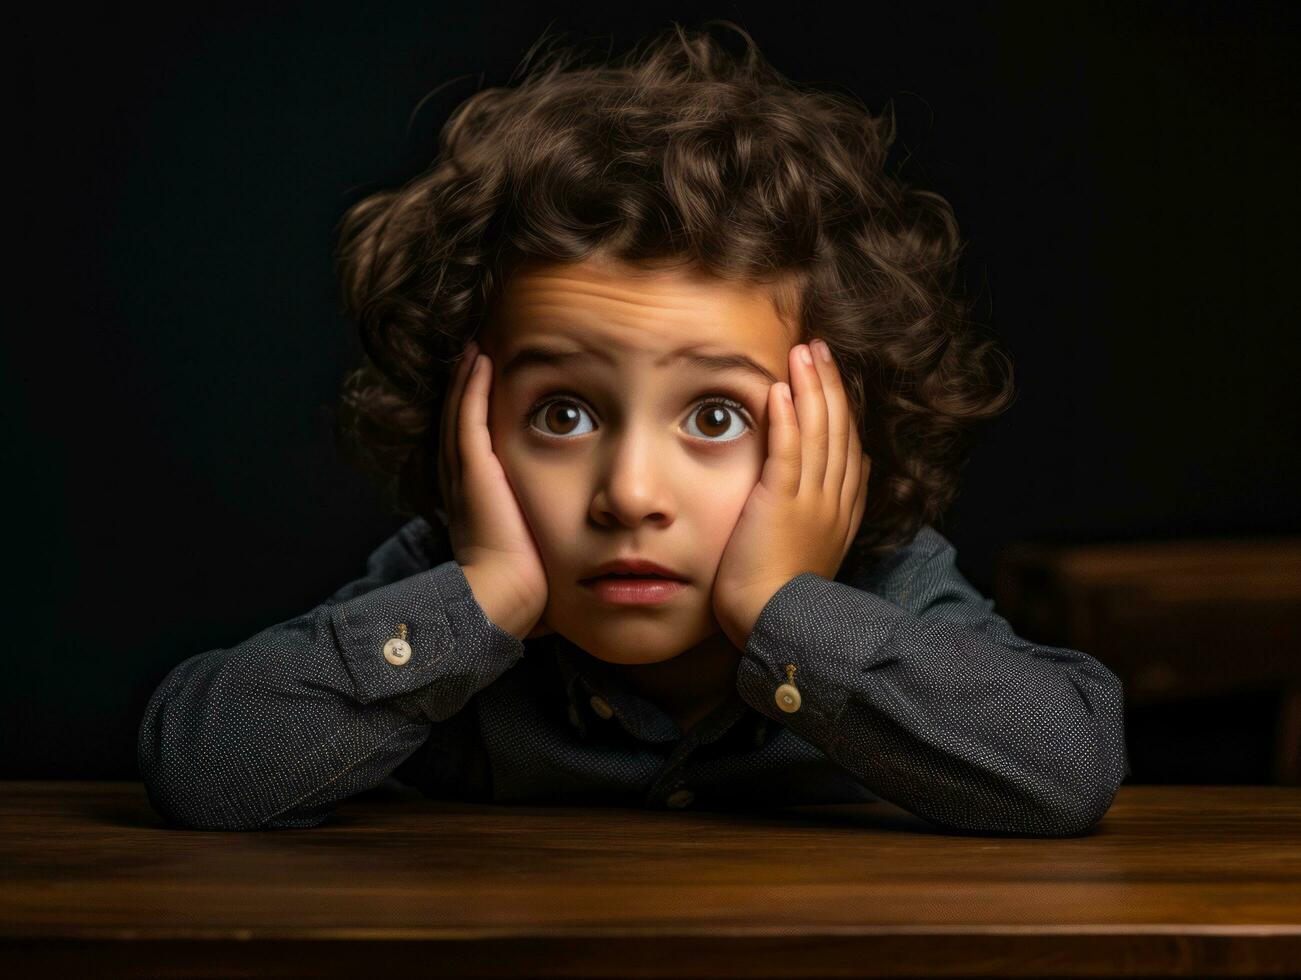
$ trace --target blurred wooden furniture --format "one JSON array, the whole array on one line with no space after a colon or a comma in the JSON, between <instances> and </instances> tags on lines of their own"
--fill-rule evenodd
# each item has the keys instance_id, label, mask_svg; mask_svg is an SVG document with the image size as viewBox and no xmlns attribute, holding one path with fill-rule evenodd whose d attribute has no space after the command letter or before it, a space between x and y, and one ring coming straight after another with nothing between
<instances>
[{"instance_id":1,"label":"blurred wooden furniture","mask_svg":"<svg viewBox=\"0 0 1301 980\"><path fill-rule=\"evenodd\" d=\"M150 809L141 783L9 782L0 784L0 957L11 977L201 976L714 977L985 976L1287 976L1301 963L1301 788L1265 786L1122 786L1111 809L1090 833L1072 839L946 834L888 803L797 806L764 812L654 811L604 807L497 806L425 799L409 787L354 796L317 829L256 832L203 832L169 829Z\"/></svg>"},{"instance_id":2,"label":"blurred wooden furniture","mask_svg":"<svg viewBox=\"0 0 1301 980\"><path fill-rule=\"evenodd\" d=\"M1275 783L1301 786L1301 537L1256 539L1181 540L1164 542L1059 546L1019 542L999 556L995 585L995 607L1024 638L1083 651L1096 657L1121 678L1130 706L1193 697L1277 690L1281 697L1273 764Z\"/></svg>"}]
</instances>

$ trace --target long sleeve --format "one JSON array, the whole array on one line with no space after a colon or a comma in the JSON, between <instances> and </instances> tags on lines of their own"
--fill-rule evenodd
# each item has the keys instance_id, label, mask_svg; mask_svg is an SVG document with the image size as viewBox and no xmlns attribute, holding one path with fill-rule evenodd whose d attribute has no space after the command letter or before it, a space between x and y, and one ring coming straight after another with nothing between
<instances>
[{"instance_id":1,"label":"long sleeve","mask_svg":"<svg viewBox=\"0 0 1301 980\"><path fill-rule=\"evenodd\" d=\"M1065 836L1083 833L1105 814L1129 768L1125 739L1122 682L1087 653L1022 640L956 569L954 547L926 525L906 551L870 582L847 584L805 572L783 585L764 607L748 640L738 672L738 693L759 712L788 726L874 793L947 830ZM786 664L795 664L801 706L789 714L776 704L775 690L787 681Z\"/></svg>"},{"instance_id":2,"label":"long sleeve","mask_svg":"<svg viewBox=\"0 0 1301 980\"><path fill-rule=\"evenodd\" d=\"M139 729L138 763L152 806L169 822L192 829L241 830L316 826L325 820L340 801L378 785L431 734L431 726L455 716L475 693L490 684L524 654L522 642L487 619L455 560L431 566L413 537L417 521L408 523L370 555L365 576L347 584L313 610L266 629L232 647L200 653L175 665L150 698ZM407 623L410 657L403 663L390 663L383 650L399 623Z\"/></svg>"}]
</instances>

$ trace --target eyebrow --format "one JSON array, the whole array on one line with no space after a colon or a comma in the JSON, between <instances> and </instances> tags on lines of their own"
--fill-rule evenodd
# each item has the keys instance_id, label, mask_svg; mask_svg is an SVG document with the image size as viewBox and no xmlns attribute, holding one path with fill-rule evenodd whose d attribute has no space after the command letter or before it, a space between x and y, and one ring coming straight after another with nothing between
<instances>
[{"instance_id":1,"label":"eyebrow","mask_svg":"<svg viewBox=\"0 0 1301 980\"><path fill-rule=\"evenodd\" d=\"M521 371L540 366L561 366L594 357L612 364L614 359L608 352L587 348L572 350L539 343L532 343L522 347L507 359L502 369L503 381ZM702 344L690 344L671 351L657 361L657 366L662 367L673 361L683 360L695 366L720 371L742 371L763 379L771 385L779 380L773 373L749 357L738 352L710 353L702 352Z\"/></svg>"}]
</instances>

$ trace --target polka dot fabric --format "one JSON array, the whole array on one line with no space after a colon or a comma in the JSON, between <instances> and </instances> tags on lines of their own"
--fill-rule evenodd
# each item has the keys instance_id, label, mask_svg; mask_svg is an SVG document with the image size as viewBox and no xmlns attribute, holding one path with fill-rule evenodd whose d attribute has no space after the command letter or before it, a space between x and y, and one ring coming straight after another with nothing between
<instances>
[{"instance_id":1,"label":"polka dot fabric","mask_svg":"<svg viewBox=\"0 0 1301 980\"><path fill-rule=\"evenodd\" d=\"M430 799L664 808L751 809L806 803L892 801L948 832L1066 836L1086 831L1106 812L1129 768L1124 737L1122 684L1101 662L1081 652L1023 641L957 570L952 544L929 526L895 554L832 582L809 572L787 582L766 605L750 638L729 697L686 733L654 703L633 692L617 669L555 634L522 642L487 619L450 551L445 528L416 517L372 553L364 573L309 612L266 629L232 648L207 651L176 664L152 695L139 728L138 760L152 806L175 826L211 830L302 828L324 823L341 801L391 779L416 786ZM786 664L795 664L801 707L789 713L777 706L776 690L787 681ZM405 622L411 657L395 664L383 651Z\"/></svg>"}]
</instances>

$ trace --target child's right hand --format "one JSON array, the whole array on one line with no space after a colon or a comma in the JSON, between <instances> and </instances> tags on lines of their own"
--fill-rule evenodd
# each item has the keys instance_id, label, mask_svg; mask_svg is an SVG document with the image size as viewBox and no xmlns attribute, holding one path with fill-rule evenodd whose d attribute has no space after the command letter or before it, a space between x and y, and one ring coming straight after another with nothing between
<instances>
[{"instance_id":1,"label":"child's right hand","mask_svg":"<svg viewBox=\"0 0 1301 980\"><path fill-rule=\"evenodd\" d=\"M438 474L454 560L463 568L473 567L517 597L517 608L532 627L526 639L553 632L539 621L549 596L545 568L529 526L498 457L494 454L487 422L492 373L491 359L479 354L478 344L470 341L457 366L443 407Z\"/></svg>"}]
</instances>

